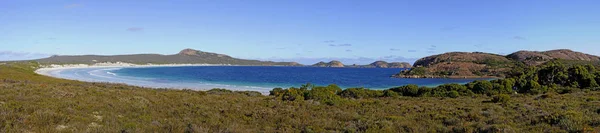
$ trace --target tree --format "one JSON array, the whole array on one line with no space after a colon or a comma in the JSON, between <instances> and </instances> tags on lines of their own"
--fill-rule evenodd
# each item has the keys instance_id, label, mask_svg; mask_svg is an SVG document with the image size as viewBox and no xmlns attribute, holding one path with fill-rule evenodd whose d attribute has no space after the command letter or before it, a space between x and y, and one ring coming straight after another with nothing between
<instances>
[{"instance_id":1,"label":"tree","mask_svg":"<svg viewBox=\"0 0 600 133\"><path fill-rule=\"evenodd\" d=\"M579 84L572 84L571 87L579 87L583 88L598 87L599 85L597 83L593 74L589 72L590 69L595 70L593 66L589 65L585 66L577 65L568 69L569 75L569 82L576 82Z\"/></svg>"},{"instance_id":2,"label":"tree","mask_svg":"<svg viewBox=\"0 0 600 133\"><path fill-rule=\"evenodd\" d=\"M493 84L490 82L486 80L476 80L478 81L474 81L474 84L472 89L471 90L475 93L480 94L484 94L488 92L493 89Z\"/></svg>"},{"instance_id":3,"label":"tree","mask_svg":"<svg viewBox=\"0 0 600 133\"><path fill-rule=\"evenodd\" d=\"M568 78L567 69L562 63L555 61L552 61L545 63L537 73L538 73L539 83L542 85L548 85L555 84L564 85L566 82Z\"/></svg>"},{"instance_id":4,"label":"tree","mask_svg":"<svg viewBox=\"0 0 600 133\"><path fill-rule=\"evenodd\" d=\"M491 81L494 85L493 90L499 92L497 93L501 93L508 94L513 92L513 88L515 85L516 84L515 79L511 78L506 78L504 79L499 79Z\"/></svg>"},{"instance_id":5,"label":"tree","mask_svg":"<svg viewBox=\"0 0 600 133\"><path fill-rule=\"evenodd\" d=\"M522 90L525 92L532 93L532 94L536 94L545 92L545 90L542 90L542 86L536 81L532 80L530 80L524 88L526 90Z\"/></svg>"}]
</instances>

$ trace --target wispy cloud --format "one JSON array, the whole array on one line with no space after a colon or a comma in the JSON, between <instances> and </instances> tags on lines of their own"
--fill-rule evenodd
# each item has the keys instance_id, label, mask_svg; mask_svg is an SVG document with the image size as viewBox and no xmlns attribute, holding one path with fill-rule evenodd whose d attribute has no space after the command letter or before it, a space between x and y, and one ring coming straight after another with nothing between
<instances>
[{"instance_id":1,"label":"wispy cloud","mask_svg":"<svg viewBox=\"0 0 600 133\"><path fill-rule=\"evenodd\" d=\"M520 36L514 36L513 39L518 40L527 40L527 38Z\"/></svg>"},{"instance_id":2,"label":"wispy cloud","mask_svg":"<svg viewBox=\"0 0 600 133\"><path fill-rule=\"evenodd\" d=\"M408 50L408 52L417 52L417 50Z\"/></svg>"},{"instance_id":3,"label":"wispy cloud","mask_svg":"<svg viewBox=\"0 0 600 133\"><path fill-rule=\"evenodd\" d=\"M388 50L393 51L401 51L402 49L391 48Z\"/></svg>"},{"instance_id":4,"label":"wispy cloud","mask_svg":"<svg viewBox=\"0 0 600 133\"><path fill-rule=\"evenodd\" d=\"M455 30L459 28L458 26L448 26L440 28L441 31L451 31Z\"/></svg>"},{"instance_id":5,"label":"wispy cloud","mask_svg":"<svg viewBox=\"0 0 600 133\"><path fill-rule=\"evenodd\" d=\"M327 40L322 42L326 43L334 43L336 41L334 40Z\"/></svg>"},{"instance_id":6,"label":"wispy cloud","mask_svg":"<svg viewBox=\"0 0 600 133\"><path fill-rule=\"evenodd\" d=\"M132 27L125 30L132 32L137 32L145 30L143 29L145 28L137 27Z\"/></svg>"},{"instance_id":7,"label":"wispy cloud","mask_svg":"<svg viewBox=\"0 0 600 133\"><path fill-rule=\"evenodd\" d=\"M352 46L352 44L346 43L342 44L329 44L329 46L334 47L348 47Z\"/></svg>"},{"instance_id":8,"label":"wispy cloud","mask_svg":"<svg viewBox=\"0 0 600 133\"><path fill-rule=\"evenodd\" d=\"M430 47L426 49L428 50L425 52L430 53L435 53L437 49L437 46L435 45L430 45Z\"/></svg>"},{"instance_id":9,"label":"wispy cloud","mask_svg":"<svg viewBox=\"0 0 600 133\"><path fill-rule=\"evenodd\" d=\"M329 46L336 47L348 47L353 45L351 44L329 44Z\"/></svg>"},{"instance_id":10,"label":"wispy cloud","mask_svg":"<svg viewBox=\"0 0 600 133\"><path fill-rule=\"evenodd\" d=\"M352 50L348 49L344 51L348 52L352 52Z\"/></svg>"},{"instance_id":11,"label":"wispy cloud","mask_svg":"<svg viewBox=\"0 0 600 133\"><path fill-rule=\"evenodd\" d=\"M19 60L27 60L43 58L51 56L48 54L37 53L23 52L5 51L0 51L0 61L4 61Z\"/></svg>"},{"instance_id":12,"label":"wispy cloud","mask_svg":"<svg viewBox=\"0 0 600 133\"><path fill-rule=\"evenodd\" d=\"M75 3L73 4L65 5L64 8L77 8L85 6L82 4Z\"/></svg>"}]
</instances>

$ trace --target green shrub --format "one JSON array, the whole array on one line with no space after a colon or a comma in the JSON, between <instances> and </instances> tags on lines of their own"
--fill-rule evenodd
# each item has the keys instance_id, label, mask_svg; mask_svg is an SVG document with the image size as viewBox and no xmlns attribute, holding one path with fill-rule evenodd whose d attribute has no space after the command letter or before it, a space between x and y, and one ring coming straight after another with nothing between
<instances>
[{"instance_id":1,"label":"green shrub","mask_svg":"<svg viewBox=\"0 0 600 133\"><path fill-rule=\"evenodd\" d=\"M460 96L458 92L454 90L452 92L451 90L448 94L448 97L455 98L459 97Z\"/></svg>"},{"instance_id":2,"label":"green shrub","mask_svg":"<svg viewBox=\"0 0 600 133\"><path fill-rule=\"evenodd\" d=\"M270 92L269 95L274 96L279 96L285 92L282 88L275 88L272 90L268 92Z\"/></svg>"},{"instance_id":3,"label":"green shrub","mask_svg":"<svg viewBox=\"0 0 600 133\"><path fill-rule=\"evenodd\" d=\"M414 97L419 96L419 88L418 86L413 84L409 84L409 85L398 87L390 89L391 90L399 93L404 96L412 96Z\"/></svg>"},{"instance_id":4,"label":"green shrub","mask_svg":"<svg viewBox=\"0 0 600 133\"><path fill-rule=\"evenodd\" d=\"M305 99L304 95L305 95L306 90L303 89L293 88L294 87L284 90L284 92L281 96L281 99L284 101L290 101L303 100Z\"/></svg>"},{"instance_id":5,"label":"green shrub","mask_svg":"<svg viewBox=\"0 0 600 133\"><path fill-rule=\"evenodd\" d=\"M500 94L498 95L497 95L492 98L492 102L497 103L508 103L510 100L510 96L506 94Z\"/></svg>"},{"instance_id":6,"label":"green shrub","mask_svg":"<svg viewBox=\"0 0 600 133\"><path fill-rule=\"evenodd\" d=\"M391 90L384 90L383 93L383 97L399 97L400 95L398 93Z\"/></svg>"},{"instance_id":7,"label":"green shrub","mask_svg":"<svg viewBox=\"0 0 600 133\"><path fill-rule=\"evenodd\" d=\"M474 93L481 94L485 94L489 92L493 89L493 84L490 82L486 80L478 80L473 82L472 88L470 88Z\"/></svg>"},{"instance_id":8,"label":"green shrub","mask_svg":"<svg viewBox=\"0 0 600 133\"><path fill-rule=\"evenodd\" d=\"M459 95L465 96L469 96L475 94L470 90L469 90L467 86L454 83L452 84L447 84L441 85L435 88L437 88L442 89L448 91L455 91L459 93Z\"/></svg>"},{"instance_id":9,"label":"green shrub","mask_svg":"<svg viewBox=\"0 0 600 133\"><path fill-rule=\"evenodd\" d=\"M362 88L348 88L339 93L340 96L346 98L353 98L357 99L366 98L373 98L380 97L384 95L384 92L379 90L373 90Z\"/></svg>"},{"instance_id":10,"label":"green shrub","mask_svg":"<svg viewBox=\"0 0 600 133\"><path fill-rule=\"evenodd\" d=\"M214 89L208 90L207 93L210 94L229 94L233 93L233 91L225 89L215 88Z\"/></svg>"},{"instance_id":11,"label":"green shrub","mask_svg":"<svg viewBox=\"0 0 600 133\"><path fill-rule=\"evenodd\" d=\"M255 91L235 91L235 93L242 94L248 96L254 97L258 96L262 96L263 95L259 92Z\"/></svg>"},{"instance_id":12,"label":"green shrub","mask_svg":"<svg viewBox=\"0 0 600 133\"><path fill-rule=\"evenodd\" d=\"M313 88L307 92L309 93L305 93L305 100L315 100L319 101L324 102L329 105L333 105L339 103L339 102L341 99L342 98L336 94L340 93L342 90L342 89L336 85L333 84L325 87L318 86L312 87Z\"/></svg>"}]
</instances>

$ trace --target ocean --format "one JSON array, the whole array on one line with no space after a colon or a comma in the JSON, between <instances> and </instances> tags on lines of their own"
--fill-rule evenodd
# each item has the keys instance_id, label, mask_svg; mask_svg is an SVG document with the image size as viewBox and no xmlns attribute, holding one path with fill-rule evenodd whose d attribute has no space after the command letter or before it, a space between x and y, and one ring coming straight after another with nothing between
<instances>
[{"instance_id":1,"label":"ocean","mask_svg":"<svg viewBox=\"0 0 600 133\"><path fill-rule=\"evenodd\" d=\"M183 66L181 67L137 67L115 68L84 68L64 69L57 71L50 72L51 76L62 78L95 82L106 82L121 83L149 87L206 90L214 88L221 88L233 90L247 90L265 93L274 88L279 87L283 88L298 87L304 84L309 83L317 85L324 85L335 84L343 88L362 87L372 89L388 89L394 87L410 84L415 84L421 86L434 86L449 83L466 83L477 79L454 79L436 78L418 79L390 78L390 76L404 70L397 68L332 68L310 67L293 67L271 66Z\"/></svg>"}]
</instances>

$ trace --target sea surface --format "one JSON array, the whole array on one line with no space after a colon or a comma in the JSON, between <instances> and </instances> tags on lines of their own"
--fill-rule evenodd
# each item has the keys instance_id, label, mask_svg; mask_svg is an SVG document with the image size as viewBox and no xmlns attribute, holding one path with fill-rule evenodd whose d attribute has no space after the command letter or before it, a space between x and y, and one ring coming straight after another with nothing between
<instances>
[{"instance_id":1,"label":"sea surface","mask_svg":"<svg viewBox=\"0 0 600 133\"><path fill-rule=\"evenodd\" d=\"M123 83L134 85L149 87L189 89L202 90L206 90L214 88L222 88L234 90L243 90L258 91L262 93L266 93L270 90L277 87L285 88L292 87L298 87L304 84L309 83L317 85L324 85L335 84L343 88L360 87L375 89L385 89L410 84L414 84L422 86L434 86L447 83L466 83L477 79L449 79L439 78L417 79L390 78L390 76L404 70L393 68L332 68L310 67L289 67L267 66L184 66L180 67L137 67L115 68L79 68L58 70L50 72L50 75L55 77L85 81Z\"/></svg>"}]
</instances>

